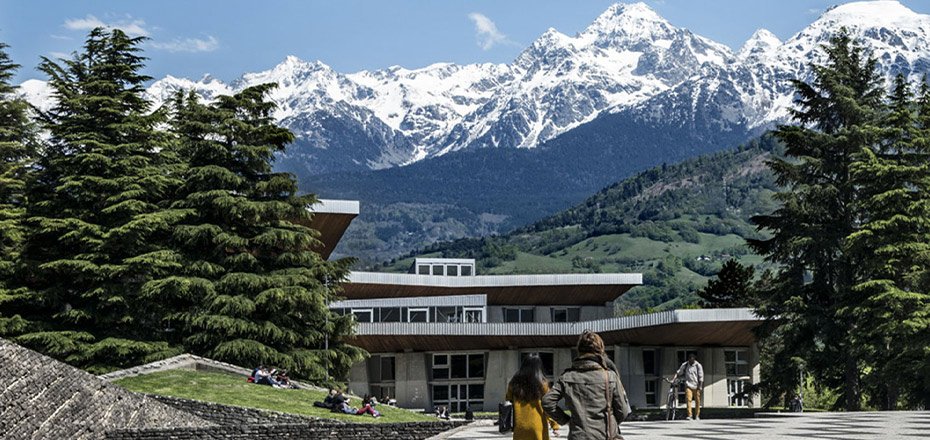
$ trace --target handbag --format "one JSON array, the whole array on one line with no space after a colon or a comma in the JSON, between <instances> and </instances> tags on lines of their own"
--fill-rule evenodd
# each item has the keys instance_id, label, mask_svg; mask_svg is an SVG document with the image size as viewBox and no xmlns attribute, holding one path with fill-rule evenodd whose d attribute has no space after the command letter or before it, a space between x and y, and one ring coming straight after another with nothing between
<instances>
[{"instance_id":1,"label":"handbag","mask_svg":"<svg viewBox=\"0 0 930 440\"><path fill-rule=\"evenodd\" d=\"M619 431L619 428L613 415L613 404L612 400L613 394L609 379L609 372L605 367L604 371L605 383L605 396L607 399L607 405L605 409L606 430L607 440L624 440Z\"/></svg>"}]
</instances>

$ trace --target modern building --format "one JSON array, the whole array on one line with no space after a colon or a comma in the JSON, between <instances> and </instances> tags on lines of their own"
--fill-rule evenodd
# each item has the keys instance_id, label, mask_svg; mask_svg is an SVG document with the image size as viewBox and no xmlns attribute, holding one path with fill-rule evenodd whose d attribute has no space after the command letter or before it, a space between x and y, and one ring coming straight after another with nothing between
<instances>
[{"instance_id":1,"label":"modern building","mask_svg":"<svg viewBox=\"0 0 930 440\"><path fill-rule=\"evenodd\" d=\"M634 316L615 317L613 302L628 290L642 283L642 274L585 274L479 275L473 259L416 258L408 273L353 272L344 291L345 300L329 305L335 311L354 314L359 323L353 343L369 351L372 357L354 366L349 375L350 388L354 393L396 397L399 406L429 409L443 404L458 412L468 406L475 410L495 410L504 397L509 379L516 372L523 357L532 353L541 356L548 376L553 379L571 365L577 338L586 328L596 331L604 338L609 355L617 365L632 404L638 408L661 407L669 385L665 381L691 353L695 353L705 369L704 407L729 407L750 406L755 402L743 391L759 380L759 351L751 330L762 322L748 309L677 310Z\"/></svg>"}]
</instances>

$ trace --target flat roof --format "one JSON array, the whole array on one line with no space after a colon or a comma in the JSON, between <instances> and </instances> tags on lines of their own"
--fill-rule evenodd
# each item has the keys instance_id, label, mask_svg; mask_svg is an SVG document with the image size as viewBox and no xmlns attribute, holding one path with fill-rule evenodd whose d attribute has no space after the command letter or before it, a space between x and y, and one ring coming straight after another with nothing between
<instances>
[{"instance_id":1,"label":"flat roof","mask_svg":"<svg viewBox=\"0 0 930 440\"><path fill-rule=\"evenodd\" d=\"M486 306L487 302L487 295L451 295L443 297L420 297L398 298L387 298L337 301L331 303L329 308L364 308L387 307L433 307L456 306L473 307Z\"/></svg>"},{"instance_id":2,"label":"flat roof","mask_svg":"<svg viewBox=\"0 0 930 440\"><path fill-rule=\"evenodd\" d=\"M318 239L322 245L316 249L324 259L328 259L332 252L338 244L351 222L360 213L360 202L350 200L341 200L319 199L317 204L307 207L308 211L314 213L308 226L321 232Z\"/></svg>"},{"instance_id":3,"label":"flat roof","mask_svg":"<svg viewBox=\"0 0 930 440\"><path fill-rule=\"evenodd\" d=\"M421 275L404 273L353 272L349 275L349 283L345 284L343 296L349 299L363 299L483 294L487 295L489 305L603 305L614 300L633 287L642 284L642 274L557 274L511 275L447 276Z\"/></svg>"},{"instance_id":4,"label":"flat roof","mask_svg":"<svg viewBox=\"0 0 930 440\"><path fill-rule=\"evenodd\" d=\"M597 331L608 345L679 346L747 346L755 342L753 330L764 321L747 308L725 309L676 310L647 314L568 323L359 323L352 343L373 353L395 352L408 350L434 352L439 351L555 347L571 347L575 345L580 334L587 329Z\"/></svg>"},{"instance_id":5,"label":"flat roof","mask_svg":"<svg viewBox=\"0 0 930 440\"><path fill-rule=\"evenodd\" d=\"M472 258L452 258L430 257L418 257L414 259L416 264L469 264L474 265L476 260Z\"/></svg>"}]
</instances>

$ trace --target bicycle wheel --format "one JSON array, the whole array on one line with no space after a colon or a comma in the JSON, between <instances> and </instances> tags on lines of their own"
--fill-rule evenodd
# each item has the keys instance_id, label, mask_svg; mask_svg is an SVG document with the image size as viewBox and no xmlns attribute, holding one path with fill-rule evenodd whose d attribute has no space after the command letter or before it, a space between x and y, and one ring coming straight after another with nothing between
<instances>
[{"instance_id":1,"label":"bicycle wheel","mask_svg":"<svg viewBox=\"0 0 930 440\"><path fill-rule=\"evenodd\" d=\"M666 404L667 404L667 420L675 420L676 414L676 403L675 394L670 392L668 396Z\"/></svg>"}]
</instances>

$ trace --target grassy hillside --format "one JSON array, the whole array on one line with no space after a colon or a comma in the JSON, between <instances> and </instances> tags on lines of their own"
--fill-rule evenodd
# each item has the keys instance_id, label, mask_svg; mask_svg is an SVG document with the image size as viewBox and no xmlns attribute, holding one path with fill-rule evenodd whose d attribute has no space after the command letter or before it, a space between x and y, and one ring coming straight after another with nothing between
<instances>
[{"instance_id":1,"label":"grassy hillside","mask_svg":"<svg viewBox=\"0 0 930 440\"><path fill-rule=\"evenodd\" d=\"M695 291L703 286L726 259L735 258L746 264L761 266L762 260L745 246L745 240L759 234L749 222L750 216L773 211L774 205L771 196L776 187L773 177L766 166L766 160L773 154L778 154L778 144L767 135L732 151L702 156L677 165L657 167L607 187L578 205L505 235L476 239L464 239L438 244L381 265L377 270L402 271L408 268L414 255L423 254L450 257L478 258L481 274L581 272L643 272L644 284L625 295L619 303L620 307L631 312L646 309L661 309L690 306L696 302Z\"/></svg>"},{"instance_id":2,"label":"grassy hillside","mask_svg":"<svg viewBox=\"0 0 930 440\"><path fill-rule=\"evenodd\" d=\"M322 401L325 396L325 392L310 390L281 389L248 383L242 377L221 373L186 370L171 370L117 380L118 385L133 391L253 408L360 423L385 423L427 421L436 421L434 417L380 404L377 409L382 413L382 417L376 418L366 415L362 416L334 413L326 409L314 407L313 402ZM360 399L355 399L349 403L353 406L358 406Z\"/></svg>"}]
</instances>

